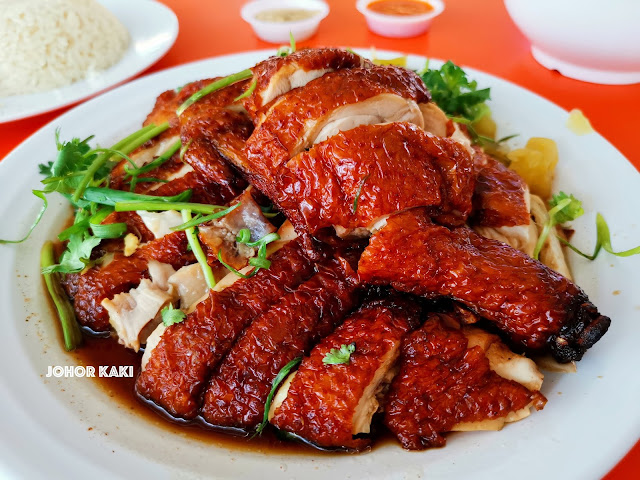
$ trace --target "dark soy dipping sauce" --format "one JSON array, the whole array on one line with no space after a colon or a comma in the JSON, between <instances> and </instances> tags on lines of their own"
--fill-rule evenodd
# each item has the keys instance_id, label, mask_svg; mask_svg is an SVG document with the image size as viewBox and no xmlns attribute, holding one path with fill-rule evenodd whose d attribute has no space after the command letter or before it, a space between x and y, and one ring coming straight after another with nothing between
<instances>
[{"instance_id":1,"label":"dark soy dipping sauce","mask_svg":"<svg viewBox=\"0 0 640 480\"><path fill-rule=\"evenodd\" d=\"M70 354L80 366L95 366L96 376L90 379L110 397L124 407L134 412L141 418L169 431L173 434L227 448L264 453L323 455L345 455L341 452L324 452L296 442L279 440L270 428L266 428L260 437L249 438L211 428L196 421L188 422L173 418L163 411L138 396L135 391L135 382L140 370L142 353L135 353L119 344L114 338L107 338L84 334L84 344ZM132 378L120 378L98 377L98 368L102 366L133 366L134 374Z\"/></svg>"}]
</instances>

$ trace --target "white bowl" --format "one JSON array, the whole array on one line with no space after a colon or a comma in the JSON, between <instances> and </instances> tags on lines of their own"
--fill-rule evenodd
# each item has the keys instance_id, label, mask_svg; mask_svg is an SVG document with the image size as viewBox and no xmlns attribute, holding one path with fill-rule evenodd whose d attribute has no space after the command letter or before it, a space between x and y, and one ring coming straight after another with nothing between
<instances>
[{"instance_id":1,"label":"white bowl","mask_svg":"<svg viewBox=\"0 0 640 480\"><path fill-rule=\"evenodd\" d=\"M291 33L294 37L296 41L303 41L315 34L321 21L329 14L329 7L324 1L318 0L257 0L248 3L243 6L241 10L241 16L245 21L249 23L258 37L263 40L272 43L289 43ZM311 17L303 20L290 22L273 22L258 20L255 15L265 10L278 9L285 9L288 8L302 8L318 12Z\"/></svg>"},{"instance_id":2,"label":"white bowl","mask_svg":"<svg viewBox=\"0 0 640 480\"><path fill-rule=\"evenodd\" d=\"M429 28L433 19L441 13L444 9L444 3L440 0L424 0L434 8L430 12L420 15L403 16L399 15L388 15L370 11L367 6L377 0L358 0L356 4L357 9L364 15L369 29L379 35L392 38L407 38L416 36L425 33Z\"/></svg>"},{"instance_id":3,"label":"white bowl","mask_svg":"<svg viewBox=\"0 0 640 480\"><path fill-rule=\"evenodd\" d=\"M546 68L557 70L564 76L593 83L608 84L628 84L640 82L640 1L634 0L505 0L505 6L514 22L531 43L531 50L535 59Z\"/></svg>"}]
</instances>

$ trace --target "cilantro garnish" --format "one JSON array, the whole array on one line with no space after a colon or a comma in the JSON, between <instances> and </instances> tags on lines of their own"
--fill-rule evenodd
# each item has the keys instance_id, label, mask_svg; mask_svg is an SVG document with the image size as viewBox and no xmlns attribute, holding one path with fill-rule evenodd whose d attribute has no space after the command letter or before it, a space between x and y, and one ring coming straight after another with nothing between
<instances>
[{"instance_id":1,"label":"cilantro garnish","mask_svg":"<svg viewBox=\"0 0 640 480\"><path fill-rule=\"evenodd\" d=\"M329 353L327 353L323 359L323 363L327 365L340 364L349 364L351 355L353 353L356 351L356 343L351 343L348 345L342 344L339 349L332 348Z\"/></svg>"},{"instance_id":2,"label":"cilantro garnish","mask_svg":"<svg viewBox=\"0 0 640 480\"><path fill-rule=\"evenodd\" d=\"M490 99L490 88L477 89L477 82L469 80L465 71L451 61L447 61L440 69L428 69L428 63L423 70L419 73L430 92L435 103L449 116L462 117L472 123L477 121L490 111L485 102Z\"/></svg>"},{"instance_id":3,"label":"cilantro garnish","mask_svg":"<svg viewBox=\"0 0 640 480\"><path fill-rule=\"evenodd\" d=\"M167 327L181 322L185 319L186 315L182 310L178 309L174 309L173 305L169 303L169 305L161 310L161 314L163 323Z\"/></svg>"}]
</instances>

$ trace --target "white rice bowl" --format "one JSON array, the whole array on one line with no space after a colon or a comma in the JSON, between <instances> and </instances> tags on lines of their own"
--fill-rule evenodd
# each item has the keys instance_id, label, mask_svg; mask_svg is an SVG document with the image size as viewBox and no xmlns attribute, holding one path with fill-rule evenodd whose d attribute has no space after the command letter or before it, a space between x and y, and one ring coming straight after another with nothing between
<instances>
[{"instance_id":1,"label":"white rice bowl","mask_svg":"<svg viewBox=\"0 0 640 480\"><path fill-rule=\"evenodd\" d=\"M0 97L47 91L81 80L113 65L121 59L129 44L129 35L123 24L109 11L94 0L0 0Z\"/></svg>"}]
</instances>

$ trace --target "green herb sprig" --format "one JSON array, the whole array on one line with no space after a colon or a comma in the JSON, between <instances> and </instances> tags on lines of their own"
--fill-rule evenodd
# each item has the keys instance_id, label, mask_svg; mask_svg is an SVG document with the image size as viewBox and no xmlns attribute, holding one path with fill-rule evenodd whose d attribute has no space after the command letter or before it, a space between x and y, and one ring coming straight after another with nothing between
<instances>
[{"instance_id":1,"label":"green herb sprig","mask_svg":"<svg viewBox=\"0 0 640 480\"><path fill-rule=\"evenodd\" d=\"M327 365L342 364L349 364L351 355L356 351L356 343L351 343L348 345L342 344L339 349L332 348L329 353L326 354L323 359L323 364Z\"/></svg>"},{"instance_id":2,"label":"green herb sprig","mask_svg":"<svg viewBox=\"0 0 640 480\"><path fill-rule=\"evenodd\" d=\"M433 101L449 116L462 117L472 123L475 122L491 111L485 102L490 99L490 88L478 89L476 80L470 81L465 71L451 61L447 61L440 69L429 69L429 61L423 70L418 73L431 93Z\"/></svg>"},{"instance_id":3,"label":"green herb sprig","mask_svg":"<svg viewBox=\"0 0 640 480\"><path fill-rule=\"evenodd\" d=\"M572 195L568 195L561 191L560 193L553 196L549 203L552 208L548 212L549 219L545 222L542 231L538 238L538 240L534 249L533 258L537 260L541 250L552 228L559 224L574 220L585 213L581 206L581 202Z\"/></svg>"},{"instance_id":4,"label":"green herb sprig","mask_svg":"<svg viewBox=\"0 0 640 480\"><path fill-rule=\"evenodd\" d=\"M280 236L276 233L270 233L255 241L251 242L251 234L250 230L245 228L240 230L237 235L236 238L237 243L246 245L252 248L258 248L257 255L256 257L249 258L248 263L255 268L247 274L244 274L232 267L222 260L221 251L218 252L218 260L226 268L236 275L244 279L250 278L257 274L260 269L268 269L271 265L271 261L266 258L267 253L266 250L269 243L279 240Z\"/></svg>"},{"instance_id":5,"label":"green herb sprig","mask_svg":"<svg viewBox=\"0 0 640 480\"><path fill-rule=\"evenodd\" d=\"M197 260L200 265L208 287L211 289L215 286L216 282L211 267L208 263L206 255L203 250L194 227L189 227L184 230L190 247L196 257ZM192 220L191 210L187 209L183 209L181 212L184 223Z\"/></svg>"},{"instance_id":6,"label":"green herb sprig","mask_svg":"<svg viewBox=\"0 0 640 480\"><path fill-rule=\"evenodd\" d=\"M168 327L174 324L181 323L186 317L186 313L179 309L174 309L173 305L169 303L169 305L162 309L161 314L163 324Z\"/></svg>"}]
</instances>

